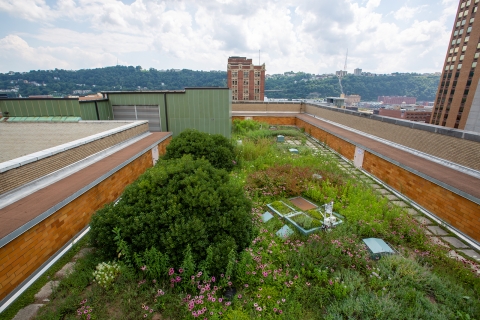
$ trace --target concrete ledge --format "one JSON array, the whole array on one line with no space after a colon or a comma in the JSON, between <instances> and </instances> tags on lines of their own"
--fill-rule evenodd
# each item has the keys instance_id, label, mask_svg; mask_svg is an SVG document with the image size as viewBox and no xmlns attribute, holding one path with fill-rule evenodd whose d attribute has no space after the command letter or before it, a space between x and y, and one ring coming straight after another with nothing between
<instances>
[{"instance_id":1,"label":"concrete ledge","mask_svg":"<svg viewBox=\"0 0 480 320\"><path fill-rule=\"evenodd\" d=\"M65 151L115 134L148 123L148 121L125 121L126 125L106 131L90 136L47 149L14 159L1 163L0 164L0 174L7 171L42 159ZM95 121L91 121L91 123L95 123Z\"/></svg>"},{"instance_id":2,"label":"concrete ledge","mask_svg":"<svg viewBox=\"0 0 480 320\"><path fill-rule=\"evenodd\" d=\"M398 125L410 127L416 129L440 134L454 137L462 139L480 142L480 133L469 131L456 129L435 125L393 118L381 116L380 115L368 114L351 110L349 110L348 114L355 115L353 116L367 117L371 119ZM305 104L310 106L324 109L341 113L346 113L348 112L344 111L348 109L341 109L324 105L309 103Z\"/></svg>"},{"instance_id":3,"label":"concrete ledge","mask_svg":"<svg viewBox=\"0 0 480 320\"><path fill-rule=\"evenodd\" d=\"M98 184L112 175L136 159L150 150L161 142L171 137L172 133L170 133L163 137L146 148L139 152L135 155L96 179L94 181L83 187L70 196L53 206L7 235L0 239L0 248L1 248L28 230L40 222L44 220L53 214L57 211L71 202L86 192L94 187Z\"/></svg>"}]
</instances>

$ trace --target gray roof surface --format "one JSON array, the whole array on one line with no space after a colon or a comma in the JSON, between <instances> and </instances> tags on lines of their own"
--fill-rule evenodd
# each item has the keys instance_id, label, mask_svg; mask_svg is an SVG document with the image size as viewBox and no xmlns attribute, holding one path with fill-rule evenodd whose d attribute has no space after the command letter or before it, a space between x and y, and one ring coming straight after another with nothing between
<instances>
[{"instance_id":1,"label":"gray roof surface","mask_svg":"<svg viewBox=\"0 0 480 320\"><path fill-rule=\"evenodd\" d=\"M0 122L0 163L46 149L70 142L122 126L126 124L121 122L105 122L56 123L12 123Z\"/></svg>"}]
</instances>

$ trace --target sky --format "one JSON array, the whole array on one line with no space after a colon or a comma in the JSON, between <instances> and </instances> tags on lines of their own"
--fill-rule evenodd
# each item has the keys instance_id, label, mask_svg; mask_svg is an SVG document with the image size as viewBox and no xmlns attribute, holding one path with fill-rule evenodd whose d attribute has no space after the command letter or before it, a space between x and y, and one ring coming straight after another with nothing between
<instances>
[{"instance_id":1,"label":"sky","mask_svg":"<svg viewBox=\"0 0 480 320\"><path fill-rule=\"evenodd\" d=\"M289 71L319 74L332 73L343 68L348 49L347 71L352 72L355 67L367 72L381 73L402 72L441 72L459 0L222 0L0 0L0 72L58 69L76 70L118 65L128 65L159 69L226 70L228 56L245 56L266 65L267 74L275 74Z\"/></svg>"}]
</instances>

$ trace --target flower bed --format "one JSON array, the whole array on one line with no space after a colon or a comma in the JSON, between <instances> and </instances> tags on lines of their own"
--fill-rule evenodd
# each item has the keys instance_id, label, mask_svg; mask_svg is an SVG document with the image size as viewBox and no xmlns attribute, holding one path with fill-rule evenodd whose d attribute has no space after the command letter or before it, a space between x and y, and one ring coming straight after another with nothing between
<instances>
[{"instance_id":1,"label":"flower bed","mask_svg":"<svg viewBox=\"0 0 480 320\"><path fill-rule=\"evenodd\" d=\"M218 234L235 216L226 214L215 216L216 228L204 233L201 224L213 224L213 219L201 221L193 215L170 228L179 228L190 222L188 230L180 232L170 241L177 246L185 235L194 237L177 250L181 256L177 261L168 258L163 247L150 249L142 254L131 252L129 262L122 253L119 261L120 273L107 288L93 282L93 271L98 264L107 260L96 250L78 261L72 275L62 281L50 302L40 309L38 319L74 319L86 298L94 319L102 319L312 319L480 319L480 279L475 273L479 266L470 261L458 261L447 256L449 250L435 244L425 234L423 227L401 208L388 206L388 202L372 190L343 175L333 157L303 153L292 158L275 143L264 138L252 139L242 136L242 145L236 148L238 164L229 175L233 184L242 187L253 207L247 218L255 225L250 234L253 240L241 250L227 250L234 244L231 238ZM334 215L345 222L330 232L313 233L319 229L315 224L324 219L319 210L301 211L285 198L304 196L316 203L334 203ZM382 257L379 261L372 260L364 242L364 238L382 238L402 254ZM205 206L198 216L203 217L207 211L226 212L225 208L239 205L235 196L224 205L215 204L215 198L206 200L217 188L209 188L198 200ZM117 244L122 244L120 235L128 238L137 233L148 240L153 236L164 237L164 233L145 232L145 226L156 222L153 218L129 233L118 233ZM215 259L219 253L226 255L224 271L217 272ZM285 237L276 236L277 230L292 227L295 232ZM199 249L206 249L206 257L197 263L193 258ZM267 205L274 217L265 222L261 219ZM325 180L311 179L312 172L321 172ZM178 201L173 197L166 207L178 206ZM115 236L110 228L105 228L104 237ZM167 222L176 211L161 217ZM175 209L179 212L185 212L184 206ZM156 211L160 204L153 202ZM198 192L194 187L189 192Z\"/></svg>"}]
</instances>

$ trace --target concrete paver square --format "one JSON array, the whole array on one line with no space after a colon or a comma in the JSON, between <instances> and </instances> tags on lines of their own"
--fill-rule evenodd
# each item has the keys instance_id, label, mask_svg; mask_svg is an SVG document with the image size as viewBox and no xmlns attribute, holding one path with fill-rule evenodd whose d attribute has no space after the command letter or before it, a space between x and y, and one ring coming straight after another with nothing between
<instances>
[{"instance_id":1,"label":"concrete paver square","mask_svg":"<svg viewBox=\"0 0 480 320\"><path fill-rule=\"evenodd\" d=\"M75 264L75 262L69 262L63 266L58 272L56 272L55 276L58 278L63 278L69 274L73 271L73 268Z\"/></svg>"},{"instance_id":2,"label":"concrete paver square","mask_svg":"<svg viewBox=\"0 0 480 320\"><path fill-rule=\"evenodd\" d=\"M419 223L424 225L428 225L432 224L432 221L426 218L427 217L419 216L414 216L414 217Z\"/></svg>"},{"instance_id":3,"label":"concrete paver square","mask_svg":"<svg viewBox=\"0 0 480 320\"><path fill-rule=\"evenodd\" d=\"M427 227L433 234L442 236L444 235L448 235L448 232L447 232L440 227L438 226L429 226Z\"/></svg>"},{"instance_id":4,"label":"concrete paver square","mask_svg":"<svg viewBox=\"0 0 480 320\"><path fill-rule=\"evenodd\" d=\"M398 201L392 201L391 203L397 206L402 207L407 207L408 205L408 204L400 200Z\"/></svg>"},{"instance_id":5,"label":"concrete paver square","mask_svg":"<svg viewBox=\"0 0 480 320\"><path fill-rule=\"evenodd\" d=\"M381 194L383 195L390 194L390 192L388 190L384 189L377 189L376 191Z\"/></svg>"},{"instance_id":6,"label":"concrete paver square","mask_svg":"<svg viewBox=\"0 0 480 320\"><path fill-rule=\"evenodd\" d=\"M432 237L430 238L433 243L439 245L443 246L447 248L449 248L449 246L439 238L437 237Z\"/></svg>"},{"instance_id":7,"label":"concrete paver square","mask_svg":"<svg viewBox=\"0 0 480 320\"><path fill-rule=\"evenodd\" d=\"M477 252L471 249L468 249L464 250L458 250L473 259L477 260L475 261L480 261L480 254Z\"/></svg>"},{"instance_id":8,"label":"concrete paver square","mask_svg":"<svg viewBox=\"0 0 480 320\"><path fill-rule=\"evenodd\" d=\"M43 304L31 304L22 309L17 313L13 319L14 320L29 320L34 318L41 306L42 308Z\"/></svg>"},{"instance_id":9,"label":"concrete paver square","mask_svg":"<svg viewBox=\"0 0 480 320\"><path fill-rule=\"evenodd\" d=\"M377 184L374 183L370 185L372 188L377 189L381 188L381 186Z\"/></svg>"},{"instance_id":10,"label":"concrete paver square","mask_svg":"<svg viewBox=\"0 0 480 320\"><path fill-rule=\"evenodd\" d=\"M415 209L411 208L407 208L406 210L408 214L413 215L418 215L418 213Z\"/></svg>"},{"instance_id":11,"label":"concrete paver square","mask_svg":"<svg viewBox=\"0 0 480 320\"><path fill-rule=\"evenodd\" d=\"M395 200L399 200L399 198L397 196L389 194L389 195L384 196L389 200L391 201Z\"/></svg>"},{"instance_id":12,"label":"concrete paver square","mask_svg":"<svg viewBox=\"0 0 480 320\"><path fill-rule=\"evenodd\" d=\"M464 243L457 238L455 237L443 237L442 239L446 241L452 245L453 247L458 248L468 248L469 246Z\"/></svg>"},{"instance_id":13,"label":"concrete paver square","mask_svg":"<svg viewBox=\"0 0 480 320\"><path fill-rule=\"evenodd\" d=\"M44 299L48 299L52 293L55 288L58 287L59 283L59 281L49 281L49 282L45 284L35 296L35 300L39 301L43 301Z\"/></svg>"}]
</instances>

